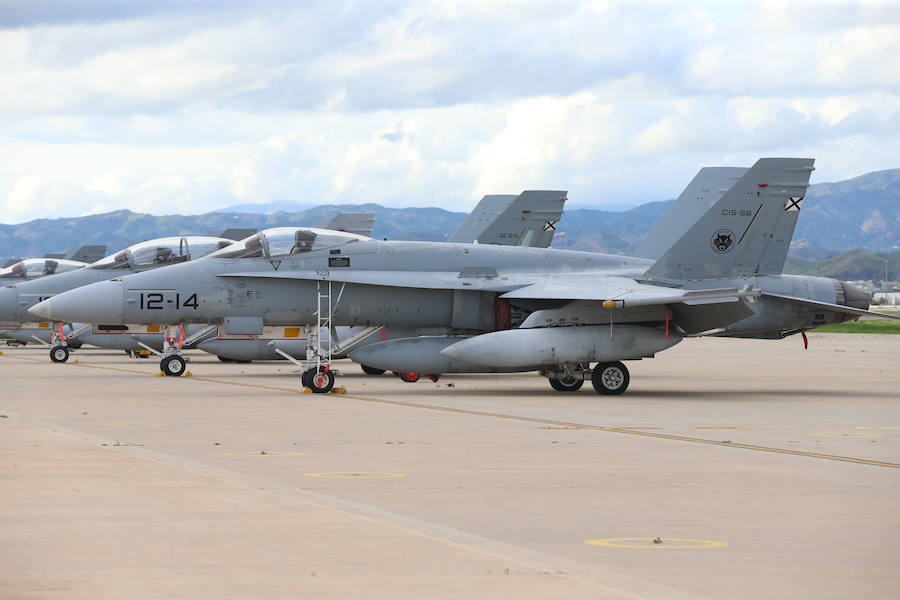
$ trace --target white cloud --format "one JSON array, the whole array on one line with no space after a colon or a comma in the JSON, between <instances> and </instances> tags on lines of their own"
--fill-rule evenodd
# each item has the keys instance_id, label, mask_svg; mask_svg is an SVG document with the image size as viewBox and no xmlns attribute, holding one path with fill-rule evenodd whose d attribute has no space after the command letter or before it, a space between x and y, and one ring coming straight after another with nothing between
<instances>
[{"instance_id":1,"label":"white cloud","mask_svg":"<svg viewBox=\"0 0 900 600\"><path fill-rule=\"evenodd\" d=\"M390 205L438 205L464 211L485 193L511 193L536 186L569 189L573 203L631 203L675 196L700 165L749 164L762 154L817 155L817 177L831 179L897 165L895 148L900 146L900 4L871 2L704 3L688 7L675 4L486 2L445 0L425 3L229 3L220 9L203 2L127 8L68 5L63 11L38 3L11 16L18 28L0 29L0 121L0 198L8 220L121 208L156 212L201 212L235 203L295 200L311 203L372 201Z\"/></svg>"}]
</instances>

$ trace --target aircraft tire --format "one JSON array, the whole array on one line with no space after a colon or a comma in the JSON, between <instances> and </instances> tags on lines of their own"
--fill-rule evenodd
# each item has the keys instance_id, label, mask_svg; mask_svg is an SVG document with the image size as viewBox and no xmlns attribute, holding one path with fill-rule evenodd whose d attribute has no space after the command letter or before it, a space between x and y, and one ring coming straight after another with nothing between
<instances>
[{"instance_id":1,"label":"aircraft tire","mask_svg":"<svg viewBox=\"0 0 900 600\"><path fill-rule=\"evenodd\" d=\"M382 375L387 371L383 369L379 369L362 364L361 363L361 368L364 373L368 375Z\"/></svg>"},{"instance_id":2,"label":"aircraft tire","mask_svg":"<svg viewBox=\"0 0 900 600\"><path fill-rule=\"evenodd\" d=\"M567 378L563 379L553 378L549 378L549 383L554 390L561 392L573 392L578 391L584 385L584 379Z\"/></svg>"},{"instance_id":3,"label":"aircraft tire","mask_svg":"<svg viewBox=\"0 0 900 600\"><path fill-rule=\"evenodd\" d=\"M599 363L593 368L591 380L594 388L597 393L605 395L619 395L625 392L630 382L630 376L627 368L620 360L615 362Z\"/></svg>"},{"instance_id":4,"label":"aircraft tire","mask_svg":"<svg viewBox=\"0 0 900 600\"><path fill-rule=\"evenodd\" d=\"M50 358L52 362L59 363L64 363L68 360L69 356L69 352L68 348L64 346L59 345L51 348L50 353Z\"/></svg>"},{"instance_id":5,"label":"aircraft tire","mask_svg":"<svg viewBox=\"0 0 900 600\"><path fill-rule=\"evenodd\" d=\"M176 354L163 358L160 363L160 370L167 376L181 376L186 370L186 361L180 356Z\"/></svg>"},{"instance_id":6,"label":"aircraft tire","mask_svg":"<svg viewBox=\"0 0 900 600\"><path fill-rule=\"evenodd\" d=\"M414 383L418 381L420 377L420 373L412 373L402 372L399 376L402 381L409 383Z\"/></svg>"},{"instance_id":7,"label":"aircraft tire","mask_svg":"<svg viewBox=\"0 0 900 600\"><path fill-rule=\"evenodd\" d=\"M318 373L313 373L309 378L309 387L313 393L329 393L335 384L335 377L333 372L329 370Z\"/></svg>"}]
</instances>

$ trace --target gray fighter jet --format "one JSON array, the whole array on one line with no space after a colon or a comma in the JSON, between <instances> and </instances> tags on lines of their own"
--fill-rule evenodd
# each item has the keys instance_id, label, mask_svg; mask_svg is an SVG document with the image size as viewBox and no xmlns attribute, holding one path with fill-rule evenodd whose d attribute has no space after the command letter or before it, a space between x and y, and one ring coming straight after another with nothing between
<instances>
[{"instance_id":1,"label":"gray fighter jet","mask_svg":"<svg viewBox=\"0 0 900 600\"><path fill-rule=\"evenodd\" d=\"M93 328L88 324L80 325L70 335L61 322L37 322L28 311L33 305L54 295L91 283L189 261L228 246L233 241L221 238L205 236L188 236L161 238L139 243L108 256L92 264L66 272L62 272L0 288L0 322L14 322L19 324L19 329L34 330L39 339L49 331L52 335L50 355L55 362L63 362L68 359L70 346L77 347L82 342L79 338L91 332ZM191 305L192 299L179 299L179 304Z\"/></svg>"},{"instance_id":2,"label":"gray fighter jet","mask_svg":"<svg viewBox=\"0 0 900 600\"><path fill-rule=\"evenodd\" d=\"M557 391L575 391L589 378L598 394L620 394L629 386L629 373L622 361L650 357L689 336L719 331L754 316L764 319L762 297L789 309L778 315L783 331L800 330L874 314L849 285L829 279L788 277L769 272L774 264L766 251L790 242L779 237L787 213L799 210L813 166L812 159L761 159L657 260L560 250L426 242L388 242L308 228L273 229L219 251L204 260L94 284L42 301L31 312L47 319L117 324L219 323L249 332L273 325L304 323L310 338L303 382L315 392L328 392L335 383L327 348L317 343L318 331L337 325L433 327L449 333L388 341L363 348L356 360L380 368L402 367L425 373L472 371L540 371ZM184 358L172 352L161 361L162 371L174 374L184 371Z\"/></svg>"},{"instance_id":3,"label":"gray fighter jet","mask_svg":"<svg viewBox=\"0 0 900 600\"><path fill-rule=\"evenodd\" d=\"M448 241L512 246L549 247L557 224L561 217L566 199L566 191L528 191L518 195L485 195ZM221 328L220 335L202 341L197 347L206 352L217 355L222 362L289 359L306 355L307 339L301 335L302 325L264 327L262 334L246 333ZM419 334L414 328L382 327L337 327L331 332L325 332L325 336L334 344L333 358L345 357L351 349L390 339L409 338ZM329 228L365 235L371 232L371 220L367 231L351 227L349 222L332 221ZM382 374L384 370L363 366L363 370L369 374Z\"/></svg>"}]
</instances>

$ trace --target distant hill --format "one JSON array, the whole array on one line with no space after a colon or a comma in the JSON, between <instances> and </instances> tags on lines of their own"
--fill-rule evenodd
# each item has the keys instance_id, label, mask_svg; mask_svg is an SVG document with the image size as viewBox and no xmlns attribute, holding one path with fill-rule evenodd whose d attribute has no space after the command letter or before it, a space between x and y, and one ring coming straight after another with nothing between
<instances>
[{"instance_id":1,"label":"distant hill","mask_svg":"<svg viewBox=\"0 0 900 600\"><path fill-rule=\"evenodd\" d=\"M861 249L855 249L829 258L816 261L805 260L794 257L789 257L785 266L785 273L826 277L844 280L864 280L880 282L885 279L886 270L888 282L900 279L900 251L889 253L875 253Z\"/></svg>"},{"instance_id":2,"label":"distant hill","mask_svg":"<svg viewBox=\"0 0 900 600\"><path fill-rule=\"evenodd\" d=\"M220 210L200 215L149 215L123 210L77 218L40 219L18 225L0 225L0 265L9 257L27 257L62 251L87 243L106 243L111 252L136 242L161 236L218 233L229 227L251 227L262 229L270 227L311 224L324 217L332 217L339 212L375 212L373 237L403 240L415 239L434 241L445 240L467 215L438 208L388 208L375 204L322 206L293 210L306 205L288 202L263 205L238 205L241 211ZM812 185L806 196L791 251L791 256L805 261L826 259L855 248L861 248L870 252L891 252L900 249L900 168L871 173L845 181ZM627 254L638 240L652 227L673 201L652 202L624 211L573 208L564 214L557 228L553 247ZM802 260L791 263L798 269L807 269Z\"/></svg>"},{"instance_id":3,"label":"distant hill","mask_svg":"<svg viewBox=\"0 0 900 600\"><path fill-rule=\"evenodd\" d=\"M827 250L840 252L856 248L864 248L871 251L886 252L900 249L900 168L869 173L852 179L834 183L822 183L811 186L803 202L803 207L794 238L796 244L805 244Z\"/></svg>"}]
</instances>

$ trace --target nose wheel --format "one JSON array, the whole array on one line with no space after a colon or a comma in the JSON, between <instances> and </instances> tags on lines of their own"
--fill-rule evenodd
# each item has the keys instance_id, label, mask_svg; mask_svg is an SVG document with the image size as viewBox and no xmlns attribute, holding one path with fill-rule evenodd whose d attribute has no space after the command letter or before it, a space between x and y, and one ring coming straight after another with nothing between
<instances>
[{"instance_id":1,"label":"nose wheel","mask_svg":"<svg viewBox=\"0 0 900 600\"><path fill-rule=\"evenodd\" d=\"M51 348L50 353L50 358L52 362L59 363L64 363L68 360L69 356L69 350L66 346L58 345Z\"/></svg>"},{"instance_id":2,"label":"nose wheel","mask_svg":"<svg viewBox=\"0 0 900 600\"><path fill-rule=\"evenodd\" d=\"M167 376L181 376L186 370L186 363L183 357L177 354L173 354L165 357L160 362L160 370Z\"/></svg>"},{"instance_id":3,"label":"nose wheel","mask_svg":"<svg viewBox=\"0 0 900 600\"><path fill-rule=\"evenodd\" d=\"M325 367L320 367L318 370L314 367L304 372L301 378L303 386L310 389L313 393L327 393L331 391L335 383L335 375L331 370Z\"/></svg>"}]
</instances>

